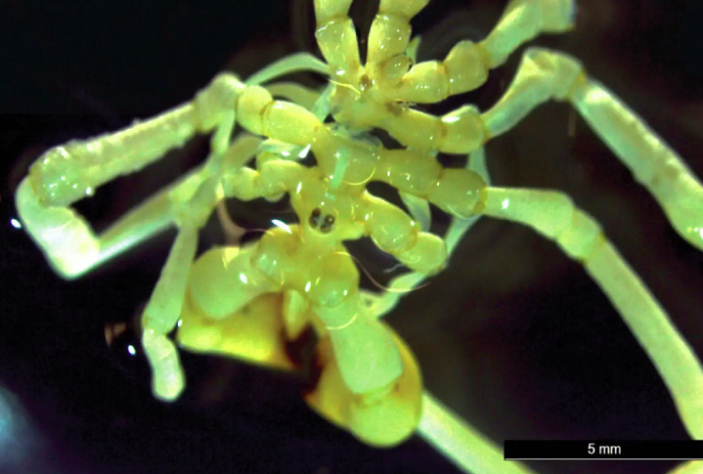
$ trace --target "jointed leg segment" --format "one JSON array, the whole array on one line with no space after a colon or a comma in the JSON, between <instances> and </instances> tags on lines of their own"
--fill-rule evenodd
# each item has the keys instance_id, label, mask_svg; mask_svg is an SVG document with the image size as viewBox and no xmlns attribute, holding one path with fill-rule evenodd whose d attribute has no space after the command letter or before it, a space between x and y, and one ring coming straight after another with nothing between
<instances>
[{"instance_id":1,"label":"jointed leg segment","mask_svg":"<svg viewBox=\"0 0 703 474\"><path fill-rule=\"evenodd\" d=\"M679 234L698 249L703 250L703 208L699 203L703 202L703 186L675 153L628 108L602 85L586 76L580 63L567 55L542 49L534 48L527 51L515 79L502 99L482 117L491 136L503 134L515 125L537 106L550 99L567 100L572 103L594 130L658 201Z\"/></svg>"},{"instance_id":2,"label":"jointed leg segment","mask_svg":"<svg viewBox=\"0 0 703 474\"><path fill-rule=\"evenodd\" d=\"M488 187L486 191L485 207L483 214L528 225L546 237L554 241L572 258L582 263L587 271L612 302L661 375L673 398L685 427L694 439L703 439L703 369L693 350L685 341L659 304L605 236L598 225L590 216L575 208L570 199L563 193L548 191L511 189Z\"/></svg>"}]
</instances>

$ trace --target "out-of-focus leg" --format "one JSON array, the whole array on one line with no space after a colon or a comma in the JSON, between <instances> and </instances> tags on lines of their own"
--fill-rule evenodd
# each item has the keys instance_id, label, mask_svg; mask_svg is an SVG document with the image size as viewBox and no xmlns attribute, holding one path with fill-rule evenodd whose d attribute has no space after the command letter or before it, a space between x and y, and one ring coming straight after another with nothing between
<instances>
[{"instance_id":1,"label":"out-of-focus leg","mask_svg":"<svg viewBox=\"0 0 703 474\"><path fill-rule=\"evenodd\" d=\"M500 135L513 127L538 105L550 99L570 101L593 129L615 154L632 172L637 180L647 188L664 210L673 226L682 237L699 249L703 250L703 187L700 182L690 171L679 156L632 111L601 84L585 75L582 65L575 59L566 54L535 48L527 51L515 79L502 99L482 116L490 136Z\"/></svg>"},{"instance_id":2,"label":"out-of-focus leg","mask_svg":"<svg viewBox=\"0 0 703 474\"><path fill-rule=\"evenodd\" d=\"M123 252L167 228L173 219L169 194L175 185L155 196L116 223L101 236L96 235L85 220L69 206L87 196L92 196L99 186L117 177L135 172L160 158L170 149L181 146L196 132L208 132L230 118L237 94L243 87L232 74L222 74L198 94L194 100L182 106L118 132L82 141L73 141L50 149L33 164L28 177L21 182L16 194L17 210L26 230L44 252L48 261L59 275L68 279L79 277L116 255ZM180 181L179 185L191 178L193 174Z\"/></svg>"},{"instance_id":3,"label":"out-of-focus leg","mask_svg":"<svg viewBox=\"0 0 703 474\"><path fill-rule=\"evenodd\" d=\"M506 461L501 448L478 430L445 407L426 390L422 397L422 415L418 428L418 434L424 438L441 453L463 471L470 474L537 474L531 469L518 461Z\"/></svg>"},{"instance_id":4,"label":"out-of-focus leg","mask_svg":"<svg viewBox=\"0 0 703 474\"><path fill-rule=\"evenodd\" d=\"M672 397L685 428L694 439L703 439L703 369L695 353L673 324L664 310L606 237L595 220L575 207L569 197L563 193L550 191L511 189L488 187L485 191L486 202L482 214L528 225L544 236L556 242L569 257L580 262L616 308L660 374Z\"/></svg>"},{"instance_id":5,"label":"out-of-focus leg","mask_svg":"<svg viewBox=\"0 0 703 474\"><path fill-rule=\"evenodd\" d=\"M152 369L152 389L156 397L166 401L176 400L185 386L184 376L175 345L166 335L174 328L181 314L189 272L197 247L197 226L186 226L180 229L169 256L142 316L143 333L142 344Z\"/></svg>"}]
</instances>

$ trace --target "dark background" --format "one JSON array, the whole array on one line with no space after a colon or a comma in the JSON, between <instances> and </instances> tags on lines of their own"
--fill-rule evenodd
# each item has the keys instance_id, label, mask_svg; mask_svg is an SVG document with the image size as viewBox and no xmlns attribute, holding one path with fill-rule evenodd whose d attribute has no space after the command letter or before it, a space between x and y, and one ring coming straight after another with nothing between
<instances>
[{"instance_id":1,"label":"dark background","mask_svg":"<svg viewBox=\"0 0 703 474\"><path fill-rule=\"evenodd\" d=\"M390 451L367 448L314 415L298 396L299 380L228 360L183 354L189 388L178 402L167 406L152 399L143 360L126 355L124 342L107 348L104 327L132 319L153 289L174 233L167 234L74 283L58 280L28 237L8 224L15 213L11 195L32 161L49 146L125 127L135 118L146 118L189 99L220 70L231 69L245 77L286 53L314 49L312 1L237 1L54 2L4 0L0 12L0 151L3 179L0 187L0 473L270 473L455 473L456 469L417 437ZM447 269L427 287L408 296L388 319L418 355L429 391L494 439L683 439L687 437L657 373L599 289L554 244L517 225L484 219L466 236ZM602 223L607 233L648 285L699 355L703 356L703 257L673 232L654 201L565 104L547 104L511 132L489 143L487 150L494 184L563 190ZM641 114L685 159L697 176L703 176L703 63L699 58L703 4L696 0L581 0L577 29L569 35L539 38L536 43L570 52L583 60L588 70ZM207 139L197 138L139 175L107 185L79 207L99 229L149 194L204 159ZM434 1L412 24L425 37L420 59L441 58L461 38L482 39L497 21L507 1ZM539 473L665 473L674 463L553 463L534 463ZM484 110L496 101L514 73L519 53L479 91L451 101L445 110L469 101ZM262 226L286 207L232 204L229 209L250 227ZM362 244L359 258L380 280L391 261ZM363 39L376 8L374 2L355 1L352 12ZM202 232L202 249L224 241L214 218ZM299 79L313 84L320 79L304 76Z\"/></svg>"}]
</instances>

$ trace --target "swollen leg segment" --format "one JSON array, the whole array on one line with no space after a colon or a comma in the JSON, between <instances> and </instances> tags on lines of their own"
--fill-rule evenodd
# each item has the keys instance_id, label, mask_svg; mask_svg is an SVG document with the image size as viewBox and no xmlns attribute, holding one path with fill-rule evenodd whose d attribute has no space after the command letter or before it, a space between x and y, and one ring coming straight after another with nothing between
<instances>
[{"instance_id":1,"label":"swollen leg segment","mask_svg":"<svg viewBox=\"0 0 703 474\"><path fill-rule=\"evenodd\" d=\"M444 61L427 61L411 66L409 58L404 54L410 34L409 18L383 14L383 2L369 34L369 59L367 63L374 77L386 81L388 86L384 92L389 99L421 103L435 103L454 95L474 90L484 84L488 76L488 71L503 64L514 50L540 33L561 33L572 29L576 9L574 0L513 0L507 7L499 23L484 41L477 43L467 40L461 41L454 46ZM401 5L407 2L399 1ZM422 1L423 6L428 2Z\"/></svg>"},{"instance_id":2,"label":"swollen leg segment","mask_svg":"<svg viewBox=\"0 0 703 474\"><path fill-rule=\"evenodd\" d=\"M106 261L163 231L172 225L171 201L169 197L170 188L166 189L123 217L100 236L95 234L86 220L70 207L49 207L42 205L35 193L29 180L25 178L18 188L16 195L17 208L21 219L28 232L42 250L55 272L65 279L71 279L79 277Z\"/></svg>"},{"instance_id":3,"label":"swollen leg segment","mask_svg":"<svg viewBox=\"0 0 703 474\"><path fill-rule=\"evenodd\" d=\"M374 318L358 304L357 312L348 324L341 327L327 327L327 332L331 341L335 358L343 380L351 392L357 394L365 394L375 391L392 383L402 375L404 368L396 345L390 333L378 320ZM313 307L314 314L325 314Z\"/></svg>"},{"instance_id":4,"label":"swollen leg segment","mask_svg":"<svg viewBox=\"0 0 703 474\"><path fill-rule=\"evenodd\" d=\"M418 424L422 409L422 380L417 361L402 339L387 326L379 323L379 328L389 339L402 361L403 371L398 377L373 391L364 393L357 393L349 388L343 376L336 351L334 353L329 339L323 335L317 347L318 359L322 366L322 373L314 390L305 395L306 402L328 420L347 430L366 444L378 447L389 447L399 444L413 434Z\"/></svg>"},{"instance_id":5,"label":"swollen leg segment","mask_svg":"<svg viewBox=\"0 0 703 474\"><path fill-rule=\"evenodd\" d=\"M590 216L575 208L571 200L562 192L510 189L488 187L486 191L486 200L483 214L528 225L544 236L556 242L570 258L579 261L607 296L618 311L659 372L673 399L683 423L690 435L695 439L703 439L703 400L700 396L703 391L703 369L693 350L685 341L660 305L633 271L603 234L599 226Z\"/></svg>"},{"instance_id":6,"label":"swollen leg segment","mask_svg":"<svg viewBox=\"0 0 703 474\"><path fill-rule=\"evenodd\" d=\"M315 33L317 41L323 56L328 63L330 76L335 80L342 80L348 83L352 82L361 66L356 33L353 22L348 16L348 10L353 0L315 0L314 5L317 27Z\"/></svg>"}]
</instances>

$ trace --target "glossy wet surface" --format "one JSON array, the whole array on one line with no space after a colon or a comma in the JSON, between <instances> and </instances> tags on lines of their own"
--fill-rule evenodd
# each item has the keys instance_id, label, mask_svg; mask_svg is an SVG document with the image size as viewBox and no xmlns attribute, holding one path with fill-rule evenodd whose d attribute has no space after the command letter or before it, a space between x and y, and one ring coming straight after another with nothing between
<instances>
[{"instance_id":1,"label":"glossy wet surface","mask_svg":"<svg viewBox=\"0 0 703 474\"><path fill-rule=\"evenodd\" d=\"M0 150L4 172L0 196L0 472L13 474L254 472L327 473L453 473L458 471L418 438L390 451L365 447L311 413L299 396L300 380L222 359L183 354L189 387L180 401L170 406L159 403L150 396L147 370L136 341L123 334L108 348L104 327L131 320L151 293L174 234L166 234L96 273L75 282L58 281L24 233L12 226L12 193L29 165L46 147L124 127L135 117L148 117L188 99L222 67L247 75L280 56L312 44L311 17L304 35L289 27L288 2L246 2L246 6L155 1L138 8L75 3L63 10L36 2L7 2L1 23L10 40L2 41L1 111L22 114L0 116ZM418 356L431 392L495 439L673 439L686 437L667 394L655 371L598 288L553 245L526 228L486 219L478 223L458 248L447 270L425 288L410 295L388 319ZM699 354L703 356L703 257L674 233L656 204L568 107L550 103L533 112L524 123L486 148L495 185L561 189L602 223L607 233L654 293ZM687 161L696 175L703 176L703 68L698 57L700 1L581 0L577 30L564 37L543 37L536 43L580 56L588 70L643 116ZM420 57L441 57L463 36L479 39L495 24L506 1L436 1L414 23L426 40ZM78 207L100 227L203 158L208 142L198 138L140 175L104 188ZM540 473L665 473L670 463L535 463ZM494 72L484 89L430 110L440 114L471 100L484 110L494 102L515 71L517 54L502 72ZM268 227L271 219L291 218L285 206L256 203L250 206L229 205L239 222L250 228ZM376 279L386 282L393 260L367 245L357 245L359 258ZM215 216L201 234L201 249L224 242ZM360 15L376 10L357 1L352 11ZM371 17L357 24L363 38Z\"/></svg>"}]
</instances>

